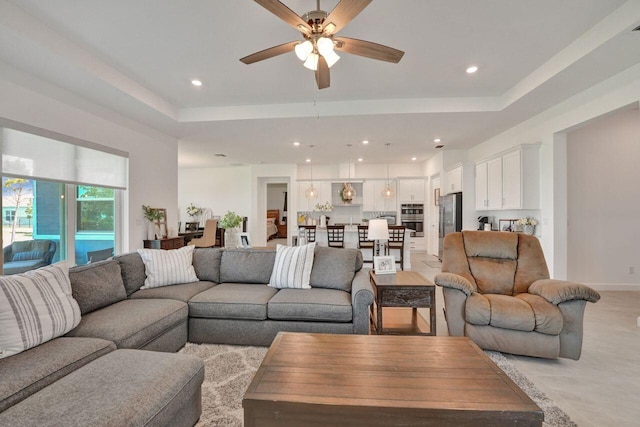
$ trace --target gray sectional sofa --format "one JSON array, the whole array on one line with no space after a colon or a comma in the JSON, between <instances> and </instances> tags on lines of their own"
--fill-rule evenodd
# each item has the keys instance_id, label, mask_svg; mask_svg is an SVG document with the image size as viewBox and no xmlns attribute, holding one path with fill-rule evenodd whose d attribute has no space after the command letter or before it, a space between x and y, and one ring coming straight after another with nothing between
<instances>
[{"instance_id":1,"label":"gray sectional sofa","mask_svg":"<svg viewBox=\"0 0 640 427\"><path fill-rule=\"evenodd\" d=\"M311 278L312 289L275 289L267 286L273 269L276 253L273 249L227 250L212 248L197 248L193 256L193 265L199 281L141 290L145 279L145 267L139 254L131 253L117 256L113 259L70 269L73 297L78 301L82 315L80 324L66 335L0 361L0 426L148 425L187 426L195 424L201 413L200 388L204 378L204 368L201 360L188 355L173 354L187 342L253 345L269 345L279 331L293 331L367 334L369 330L369 308L374 298L367 271L362 270L362 256L358 250L316 247Z\"/></svg>"}]
</instances>

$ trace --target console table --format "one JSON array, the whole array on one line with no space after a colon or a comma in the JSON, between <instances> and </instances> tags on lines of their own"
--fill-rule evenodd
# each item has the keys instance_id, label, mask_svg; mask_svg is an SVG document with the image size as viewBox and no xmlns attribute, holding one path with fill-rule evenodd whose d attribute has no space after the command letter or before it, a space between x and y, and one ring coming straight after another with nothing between
<instances>
[{"instance_id":1,"label":"console table","mask_svg":"<svg viewBox=\"0 0 640 427\"><path fill-rule=\"evenodd\" d=\"M184 237L174 237L172 238L168 238L153 240L144 240L144 248L151 249L161 249L165 250L176 249L180 248L184 246Z\"/></svg>"}]
</instances>

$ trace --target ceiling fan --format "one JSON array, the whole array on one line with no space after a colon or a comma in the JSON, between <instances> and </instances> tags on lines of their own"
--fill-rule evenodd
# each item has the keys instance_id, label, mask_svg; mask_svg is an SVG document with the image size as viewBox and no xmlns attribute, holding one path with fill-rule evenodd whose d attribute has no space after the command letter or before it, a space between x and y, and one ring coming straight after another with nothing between
<instances>
[{"instance_id":1,"label":"ceiling fan","mask_svg":"<svg viewBox=\"0 0 640 427\"><path fill-rule=\"evenodd\" d=\"M398 63L405 52L390 47L367 41L344 37L338 37L334 35L343 28L365 8L373 0L341 0L330 13L320 10L320 0L317 0L317 10L311 11L301 16L298 15L281 2L277 0L253 0L299 31L304 36L304 41L292 41L260 51L240 59L244 64L250 64L277 56L294 50L300 60L304 61L304 66L314 71L318 88L323 89L330 86L330 75L329 68L340 59L335 50L383 61Z\"/></svg>"}]
</instances>

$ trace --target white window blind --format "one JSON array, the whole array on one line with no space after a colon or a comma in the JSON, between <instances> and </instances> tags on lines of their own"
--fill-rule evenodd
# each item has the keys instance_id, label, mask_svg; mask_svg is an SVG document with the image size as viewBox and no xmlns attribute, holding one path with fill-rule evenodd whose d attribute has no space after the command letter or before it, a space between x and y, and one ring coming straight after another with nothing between
<instances>
[{"instance_id":1,"label":"white window blind","mask_svg":"<svg viewBox=\"0 0 640 427\"><path fill-rule=\"evenodd\" d=\"M61 141L9 128L1 128L0 141L2 149L2 174L20 177L78 184L91 185L121 189L126 189L127 165L128 161L127 157Z\"/></svg>"}]
</instances>

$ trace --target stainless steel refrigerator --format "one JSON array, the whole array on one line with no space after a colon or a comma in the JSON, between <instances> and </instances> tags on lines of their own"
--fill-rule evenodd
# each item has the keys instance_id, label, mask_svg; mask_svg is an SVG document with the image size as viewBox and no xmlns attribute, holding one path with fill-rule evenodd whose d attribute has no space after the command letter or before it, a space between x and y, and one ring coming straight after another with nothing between
<instances>
[{"instance_id":1,"label":"stainless steel refrigerator","mask_svg":"<svg viewBox=\"0 0 640 427\"><path fill-rule=\"evenodd\" d=\"M443 243L445 235L453 232L462 231L462 192L452 193L439 197L439 251L438 256L440 260L442 260L443 250Z\"/></svg>"}]
</instances>

